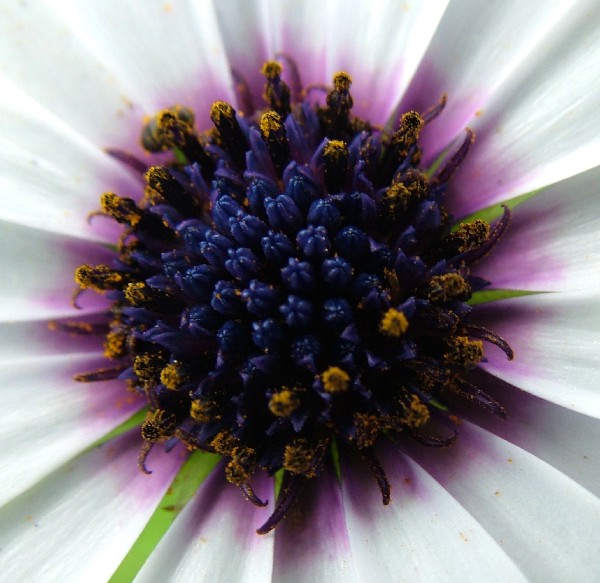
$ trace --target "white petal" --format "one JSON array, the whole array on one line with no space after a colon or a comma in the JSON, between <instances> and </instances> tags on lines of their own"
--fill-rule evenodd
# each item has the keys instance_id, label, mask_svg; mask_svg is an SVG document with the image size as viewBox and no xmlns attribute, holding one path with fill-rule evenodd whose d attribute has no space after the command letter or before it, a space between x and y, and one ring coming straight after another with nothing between
<instances>
[{"instance_id":1,"label":"white petal","mask_svg":"<svg viewBox=\"0 0 600 583\"><path fill-rule=\"evenodd\" d=\"M132 100L140 102L144 110L153 113L161 108L179 104L191 107L196 111L200 127L211 127L209 115L210 105L217 99L231 100L231 77L211 1L202 2L150 0L142 3L132 1L110 0L100 3L90 3L85 0L66 0L58 5L52 3L70 29L91 52L120 80L127 85Z\"/></svg>"},{"instance_id":2,"label":"white petal","mask_svg":"<svg viewBox=\"0 0 600 583\"><path fill-rule=\"evenodd\" d=\"M245 500L238 488L225 481L223 464L219 464L203 484L198 492L176 519L137 576L134 582L161 583L188 581L229 581L239 583L266 583L271 581L273 557L273 534L259 536L255 531L268 516L272 507L258 508ZM254 482L256 493L263 498L272 498L272 481L262 474Z\"/></svg>"},{"instance_id":3,"label":"white petal","mask_svg":"<svg viewBox=\"0 0 600 583\"><path fill-rule=\"evenodd\" d=\"M61 355L89 353L96 355L102 348L102 337L95 335L78 335L59 329L55 321L50 322L46 320L31 320L33 321L0 322L0 367L7 363L18 361L25 365L31 358Z\"/></svg>"},{"instance_id":4,"label":"white petal","mask_svg":"<svg viewBox=\"0 0 600 583\"><path fill-rule=\"evenodd\" d=\"M0 94L0 219L84 238L114 241L116 229L105 219L93 220L91 227L87 221L87 215L98 208L100 195L109 189L125 196L139 196L143 190L139 183L119 163L75 133L72 129L27 97L17 88L6 84Z\"/></svg>"},{"instance_id":5,"label":"white petal","mask_svg":"<svg viewBox=\"0 0 600 583\"><path fill-rule=\"evenodd\" d=\"M110 259L110 254L98 245L69 238L34 229L0 221L0 268L3 274L3 284L0 290L0 321L16 321L78 314L72 303L73 294L78 289L73 279L74 269L85 263L102 263ZM101 297L87 291L78 302L83 308L94 309L107 304Z\"/></svg>"},{"instance_id":6,"label":"white petal","mask_svg":"<svg viewBox=\"0 0 600 583\"><path fill-rule=\"evenodd\" d=\"M493 346L486 350L487 363L482 366L496 376L528 392L578 412L595 417L600 417L600 312L598 308L600 293L594 291L588 292L553 293L525 296L478 306L477 312L483 325L497 333L509 343L515 352L515 359L508 362L503 352Z\"/></svg>"},{"instance_id":7,"label":"white petal","mask_svg":"<svg viewBox=\"0 0 600 583\"><path fill-rule=\"evenodd\" d=\"M600 541L596 535L600 526L600 500L550 465L495 435L465 422L461 425L458 443L444 450L427 448L415 443L406 445L411 454L481 525L500 545L530 581L549 582L580 581L596 581L598 572L595 557L600 556Z\"/></svg>"},{"instance_id":8,"label":"white petal","mask_svg":"<svg viewBox=\"0 0 600 583\"><path fill-rule=\"evenodd\" d=\"M3 576L6 581L28 581L39 583L54 581L78 583L82 581L104 583L108 580L142 530L164 494L182 461L182 455L176 450L169 455L156 451L151 454L150 464L156 470L150 477L138 470L137 457L141 439L126 434L67 463L12 502L0 510L0 541L3 559Z\"/></svg>"},{"instance_id":9,"label":"white petal","mask_svg":"<svg viewBox=\"0 0 600 583\"><path fill-rule=\"evenodd\" d=\"M479 408L462 406L461 418L465 416L470 420L515 444L556 468L596 495L600 497L600 461L596 449L596 444L600 443L600 423L598 419L582 415L525 392L479 370L477 374L473 373L475 384L483 390L503 406L507 414L507 419L503 420Z\"/></svg>"},{"instance_id":10,"label":"white petal","mask_svg":"<svg viewBox=\"0 0 600 583\"><path fill-rule=\"evenodd\" d=\"M0 505L24 491L72 457L78 454L129 417L144 404L142 400L126 390L123 381L113 381L90 383L80 383L73 380L73 374L90 372L106 365L106 361L98 354L71 354L66 356L55 356L3 363L0 369L0 394L2 398L4 412L0 432L3 446L0 450L0 467L5 469L0 493Z\"/></svg>"},{"instance_id":11,"label":"white petal","mask_svg":"<svg viewBox=\"0 0 600 583\"><path fill-rule=\"evenodd\" d=\"M123 146L135 143L137 136L134 126L142 117L143 111L136 99L134 88L127 84L127 79L116 79L113 72L76 37L73 29L59 18L58 10L62 3L45 3L39 0L17 4L4 4L0 21L0 59L2 75L19 87L33 100L41 104L75 131L94 141L100 146Z\"/></svg>"},{"instance_id":12,"label":"white petal","mask_svg":"<svg viewBox=\"0 0 600 583\"><path fill-rule=\"evenodd\" d=\"M429 127L424 130L422 138L426 153L430 155L437 153L455 137L488 102L521 62L528 59L531 52L574 4L574 0L552 0L542 3L527 3L516 0L509 0L499 3L476 0L453 0L446 11L402 102L401 110L415 109L422 112L436 103L442 94L447 94L447 105L442 115Z\"/></svg>"},{"instance_id":13,"label":"white petal","mask_svg":"<svg viewBox=\"0 0 600 583\"><path fill-rule=\"evenodd\" d=\"M343 69L353 76L354 114L368 119L374 123L382 124L387 121L414 72L426 48L447 5L446 0L427 5L423 3L404 3L393 0L375 0L371 2L355 3L350 10L346 1L336 0L325 3L319 0L304 2L287 1L269 3L267 14L270 27L269 46L273 52L292 56L296 60L305 86L315 83L330 85L333 74Z\"/></svg>"},{"instance_id":14,"label":"white petal","mask_svg":"<svg viewBox=\"0 0 600 583\"><path fill-rule=\"evenodd\" d=\"M589 73L600 68L600 37L597 33L600 22L600 5L592 0L580 2L564 15L557 26L534 50L519 69L512 74L509 82L496 95L472 125L479 138L454 180L452 209L465 214L520 193L532 191L584 171L600 164L600 118L597 114L600 94L600 76Z\"/></svg>"},{"instance_id":15,"label":"white petal","mask_svg":"<svg viewBox=\"0 0 600 583\"><path fill-rule=\"evenodd\" d=\"M344 505L353 554L360 581L366 583L377 583L381 581L402 581L421 582L438 581L474 583L482 581L517 582L525 580L519 570L506 555L503 549L469 513L439 484L414 462L395 449L389 449L381 460L392 488L392 502L384 507L374 477L363 467L354 463L343 464L343 483Z\"/></svg>"},{"instance_id":16,"label":"white petal","mask_svg":"<svg viewBox=\"0 0 600 583\"><path fill-rule=\"evenodd\" d=\"M474 273L489 280L495 288L541 291L560 291L596 288L600 285L600 200L597 187L600 182L600 165L594 169L552 186L516 207L507 233L493 251L476 266Z\"/></svg>"},{"instance_id":17,"label":"white petal","mask_svg":"<svg viewBox=\"0 0 600 583\"><path fill-rule=\"evenodd\" d=\"M280 583L311 583L315 581L322 583L358 583L363 579L358 579L350 547L342 503L340 486L332 469L328 469L319 477L304 484L298 498L284 520L275 530L275 548L273 581Z\"/></svg>"}]
</instances>

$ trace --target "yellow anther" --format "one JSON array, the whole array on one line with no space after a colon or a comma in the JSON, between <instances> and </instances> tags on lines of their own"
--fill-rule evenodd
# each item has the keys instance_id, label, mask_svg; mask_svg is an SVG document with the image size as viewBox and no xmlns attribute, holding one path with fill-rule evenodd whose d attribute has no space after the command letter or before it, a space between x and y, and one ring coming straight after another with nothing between
<instances>
[{"instance_id":1,"label":"yellow anther","mask_svg":"<svg viewBox=\"0 0 600 583\"><path fill-rule=\"evenodd\" d=\"M277 112L273 111L268 111L263 113L260 120L260 129L263 136L267 139L274 133L278 133L281 132L282 126L282 121L281 117Z\"/></svg>"},{"instance_id":2,"label":"yellow anther","mask_svg":"<svg viewBox=\"0 0 600 583\"><path fill-rule=\"evenodd\" d=\"M176 362L171 362L163 368L160 374L160 381L165 387L171 390L175 390L179 388L183 382L187 380L184 374L183 376L180 363Z\"/></svg>"},{"instance_id":3,"label":"yellow anther","mask_svg":"<svg viewBox=\"0 0 600 583\"><path fill-rule=\"evenodd\" d=\"M294 474L301 474L310 477L314 476L316 458L318 448L312 447L306 439L298 439L285 446L284 453L284 458L283 465L286 470Z\"/></svg>"},{"instance_id":4,"label":"yellow anther","mask_svg":"<svg viewBox=\"0 0 600 583\"><path fill-rule=\"evenodd\" d=\"M299 406L299 400L293 391L287 388L284 388L280 391L273 394L269 402L269 410L275 415L281 417L287 417Z\"/></svg>"},{"instance_id":5,"label":"yellow anther","mask_svg":"<svg viewBox=\"0 0 600 583\"><path fill-rule=\"evenodd\" d=\"M277 78L282 74L283 68L281 64L276 61L268 61L261 67L261 74L265 76L269 80L273 80Z\"/></svg>"},{"instance_id":6,"label":"yellow anther","mask_svg":"<svg viewBox=\"0 0 600 583\"><path fill-rule=\"evenodd\" d=\"M406 407L406 415L403 419L403 423L411 427L416 428L422 426L429 420L430 414L428 407L422 402L418 396L413 394L411 397L411 401L408 407Z\"/></svg>"},{"instance_id":7,"label":"yellow anther","mask_svg":"<svg viewBox=\"0 0 600 583\"><path fill-rule=\"evenodd\" d=\"M345 92L349 90L352 84L352 78L347 72L341 71L334 74L333 80L333 84L336 91L341 91Z\"/></svg>"},{"instance_id":8,"label":"yellow anther","mask_svg":"<svg viewBox=\"0 0 600 583\"><path fill-rule=\"evenodd\" d=\"M106 265L101 265L93 266L85 264L76 269L74 277L75 281L82 289L93 289L97 291L120 289L124 282L124 277L122 273L114 270Z\"/></svg>"},{"instance_id":9,"label":"yellow anther","mask_svg":"<svg viewBox=\"0 0 600 583\"><path fill-rule=\"evenodd\" d=\"M350 376L342 369L336 366L331 366L322 373L322 381L325 391L331 393L342 392L348 389L350 381Z\"/></svg>"},{"instance_id":10,"label":"yellow anther","mask_svg":"<svg viewBox=\"0 0 600 583\"><path fill-rule=\"evenodd\" d=\"M449 349L443 356L452 363L467 367L476 365L482 360L484 352L483 349L483 342L479 340L471 340L465 336L455 336L446 341Z\"/></svg>"},{"instance_id":11,"label":"yellow anther","mask_svg":"<svg viewBox=\"0 0 600 583\"><path fill-rule=\"evenodd\" d=\"M323 154L325 158L335 161L340 160L346 160L348 156L348 152L346 143L341 140L329 140L326 144L324 148Z\"/></svg>"},{"instance_id":12,"label":"yellow anther","mask_svg":"<svg viewBox=\"0 0 600 583\"><path fill-rule=\"evenodd\" d=\"M470 286L459 273L447 273L442 275L432 277L429 283L428 299L435 302L444 302L452 300L467 300L470 294Z\"/></svg>"},{"instance_id":13,"label":"yellow anther","mask_svg":"<svg viewBox=\"0 0 600 583\"><path fill-rule=\"evenodd\" d=\"M115 359L119 359L123 357L127 354L127 349L126 342L127 338L125 334L120 332L109 332L106 337L104 344L104 355L108 358Z\"/></svg>"},{"instance_id":14,"label":"yellow anther","mask_svg":"<svg viewBox=\"0 0 600 583\"><path fill-rule=\"evenodd\" d=\"M388 336L397 338L403 335L406 331L408 329L409 323L403 312L391 307L384 315L380 323L379 329L384 334Z\"/></svg>"}]
</instances>

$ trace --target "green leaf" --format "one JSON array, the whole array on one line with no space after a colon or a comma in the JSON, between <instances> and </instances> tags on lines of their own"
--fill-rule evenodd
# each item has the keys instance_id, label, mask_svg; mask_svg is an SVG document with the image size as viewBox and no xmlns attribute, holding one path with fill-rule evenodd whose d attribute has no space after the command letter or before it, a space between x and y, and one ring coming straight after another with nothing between
<instances>
[{"instance_id":1,"label":"green leaf","mask_svg":"<svg viewBox=\"0 0 600 583\"><path fill-rule=\"evenodd\" d=\"M191 454L181 468L144 529L109 581L109 583L129 583L133 580L146 560L182 510L220 459L218 455L197 451Z\"/></svg>"},{"instance_id":2,"label":"green leaf","mask_svg":"<svg viewBox=\"0 0 600 583\"><path fill-rule=\"evenodd\" d=\"M453 230L456 230L460 224L471 222L476 219L480 219L490 223L503 214L503 206L507 206L511 210L544 190L545 189L541 188L515 197L511 199L489 206L461 219L453 226Z\"/></svg>"},{"instance_id":3,"label":"green leaf","mask_svg":"<svg viewBox=\"0 0 600 583\"><path fill-rule=\"evenodd\" d=\"M141 426L145 419L147 411L146 406L144 408L138 411L118 426L92 444L88 449L94 449L102 445L108 441L136 427L141 427Z\"/></svg>"},{"instance_id":4,"label":"green leaf","mask_svg":"<svg viewBox=\"0 0 600 583\"><path fill-rule=\"evenodd\" d=\"M471 298L467 303L472 306L476 305L483 304L505 299L530 295L541 294L550 292L536 291L515 290L499 289L490 289L488 290L483 290L474 292Z\"/></svg>"}]
</instances>

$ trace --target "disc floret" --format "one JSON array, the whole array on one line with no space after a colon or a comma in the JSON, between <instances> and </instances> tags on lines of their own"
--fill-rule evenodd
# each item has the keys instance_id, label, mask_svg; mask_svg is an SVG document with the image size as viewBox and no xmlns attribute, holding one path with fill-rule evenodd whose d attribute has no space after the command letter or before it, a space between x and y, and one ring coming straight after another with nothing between
<instances>
[{"instance_id":1,"label":"disc floret","mask_svg":"<svg viewBox=\"0 0 600 583\"><path fill-rule=\"evenodd\" d=\"M455 231L444 205L447 182L473 142L470 131L460 151L431 179L420 167L419 132L441 111L442 105L422 116L412 110L404 114L391 134L352 116L351 77L337 72L323 106L294 100L278 62L264 64L266 109L244 117L226 102L215 102L210 113L215 129L201 134L195 129L193 111L179 106L164 110L145 123L141 142L150 152L173 151L173 160L145 171L146 188L139 202L108 192L101 197L101 212L125 226L114 265L80 266L75 277L80 287L104 293L112 303L104 353L118 364L112 370L148 399L149 414L141 430L146 444L139 461L145 471L148 450L158 442L180 440L189 448L212 451L228 457L226 476L251 502L262 504L249 485L254 472L285 473L276 512L258 532L268 532L284 516L303 481L319 476L332 443L357 449L375 475L385 503L390 501L389 485L374 450L379 440L391 433L405 433L431 445L446 445L452 441L427 436L424 428L447 409L439 406L447 393L459 394L503 415L502 408L468 382L468 372L484 358L482 340L495 343L511 356L510 349L497 335L471 324L468 300L485 282L471 276L470 265L489 250L508 223L508 211L493 229L482 220L462 224ZM80 380L93 380L108 373L79 375Z\"/></svg>"}]
</instances>

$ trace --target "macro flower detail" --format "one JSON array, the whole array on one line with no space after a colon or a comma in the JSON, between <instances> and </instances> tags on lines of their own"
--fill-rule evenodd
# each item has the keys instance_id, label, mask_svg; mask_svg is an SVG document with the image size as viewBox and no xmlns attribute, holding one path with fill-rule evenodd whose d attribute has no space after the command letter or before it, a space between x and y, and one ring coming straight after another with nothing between
<instances>
[{"instance_id":1,"label":"macro flower detail","mask_svg":"<svg viewBox=\"0 0 600 583\"><path fill-rule=\"evenodd\" d=\"M162 110L144 125L141 142L149 152L173 152L172 161L146 170L144 195L140 202L109 192L102 195L100 212L125 226L113 265L81 265L74 276L81 289L103 292L113 303L106 325L105 353L116 365L77 376L84 382L119 377L148 399L149 413L140 430L145 443L140 456L140 468L149 474L145 459L156 443L178 440L190 448L226 456L225 476L255 505L267 505L254 493L251 482L256 471L283 472L282 488L273 514L257 531L266 534L282 520L306 480L319 477L332 447L355 447L379 484L384 504L390 503L390 485L374 448L381 438L406 434L427 446L446 447L458 437L447 395L461 396L504 419L504 408L469 379L469 371L484 359L483 341L497 345L512 360L512 350L501 337L472 321L468 300L490 282L471 275L470 266L489 252L509 224L508 207L493 227L479 218L456 226L444 205L447 186L475 139L469 129L461 146L431 174L421 168L420 131L443 111L446 98L422 115L412 110L401 115L396 128L388 132L352 115L351 76L337 72L321 106L302 90L296 64L287 58L296 82L296 99L282 77L282 64L271 60L264 65L266 107L237 113L229 103L215 101L210 112L215 129L200 133L194 127L194 112L182 106ZM121 151L111 153L139 171L144 163ZM250 92L240 80L243 95Z\"/></svg>"},{"instance_id":2,"label":"macro flower detail","mask_svg":"<svg viewBox=\"0 0 600 583\"><path fill-rule=\"evenodd\" d=\"M528 583L597 582L600 550L600 397L600 239L598 235L600 164L600 4L596 1L371 0L349 4L340 0L103 0L3 2L0 21L0 299L0 468L0 579L8 581L123 583L237 582L242 583L438 583ZM384 157L414 147L396 167ZM75 271L86 289L76 292Z\"/></svg>"}]
</instances>

